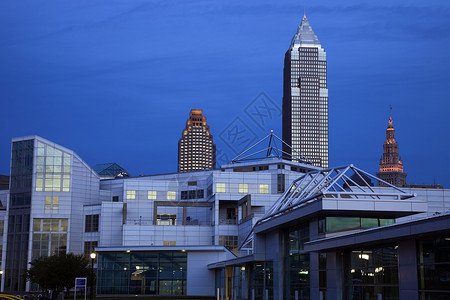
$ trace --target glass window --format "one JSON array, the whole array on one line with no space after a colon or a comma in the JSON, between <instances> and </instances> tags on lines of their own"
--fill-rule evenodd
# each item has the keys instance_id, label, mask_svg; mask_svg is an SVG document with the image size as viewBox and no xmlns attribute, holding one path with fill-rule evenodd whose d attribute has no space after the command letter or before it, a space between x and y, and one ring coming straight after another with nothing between
<instances>
[{"instance_id":1,"label":"glass window","mask_svg":"<svg viewBox=\"0 0 450 300\"><path fill-rule=\"evenodd\" d=\"M155 200L157 195L156 191L148 191L148 200Z\"/></svg>"},{"instance_id":2,"label":"glass window","mask_svg":"<svg viewBox=\"0 0 450 300\"><path fill-rule=\"evenodd\" d=\"M345 274L344 278L348 278L345 283L347 291L350 295L353 295L353 299L358 299L366 297L376 299L378 294L382 294L384 299L398 299L398 260L397 251L398 247L395 245L385 247L360 250L353 250L346 253L348 264L345 268Z\"/></svg>"},{"instance_id":3,"label":"glass window","mask_svg":"<svg viewBox=\"0 0 450 300\"><path fill-rule=\"evenodd\" d=\"M267 184L260 184L259 187L259 191L261 194L265 194L269 193L269 185Z\"/></svg>"},{"instance_id":4,"label":"glass window","mask_svg":"<svg viewBox=\"0 0 450 300\"><path fill-rule=\"evenodd\" d=\"M66 253L67 247L67 219L33 219L33 228L32 257L33 259L42 256L48 256L50 255Z\"/></svg>"},{"instance_id":5,"label":"glass window","mask_svg":"<svg viewBox=\"0 0 450 300\"><path fill-rule=\"evenodd\" d=\"M126 199L136 199L136 191L134 190L127 190L126 193Z\"/></svg>"},{"instance_id":6,"label":"glass window","mask_svg":"<svg viewBox=\"0 0 450 300\"><path fill-rule=\"evenodd\" d=\"M157 220L156 224L159 225L176 225L176 214L157 214Z\"/></svg>"},{"instance_id":7,"label":"glass window","mask_svg":"<svg viewBox=\"0 0 450 300\"><path fill-rule=\"evenodd\" d=\"M168 191L167 194L167 200L176 200L176 192L174 191Z\"/></svg>"},{"instance_id":8,"label":"glass window","mask_svg":"<svg viewBox=\"0 0 450 300\"><path fill-rule=\"evenodd\" d=\"M216 183L216 192L219 193L225 193L226 191L226 184L224 183Z\"/></svg>"},{"instance_id":9,"label":"glass window","mask_svg":"<svg viewBox=\"0 0 450 300\"><path fill-rule=\"evenodd\" d=\"M98 232L99 230L99 216L98 214L96 215L86 215L85 218L85 232Z\"/></svg>"},{"instance_id":10,"label":"glass window","mask_svg":"<svg viewBox=\"0 0 450 300\"><path fill-rule=\"evenodd\" d=\"M45 210L52 210L59 209L59 196L46 196L45 199Z\"/></svg>"},{"instance_id":11,"label":"glass window","mask_svg":"<svg viewBox=\"0 0 450 300\"><path fill-rule=\"evenodd\" d=\"M239 184L239 193L248 193L248 184Z\"/></svg>"}]
</instances>

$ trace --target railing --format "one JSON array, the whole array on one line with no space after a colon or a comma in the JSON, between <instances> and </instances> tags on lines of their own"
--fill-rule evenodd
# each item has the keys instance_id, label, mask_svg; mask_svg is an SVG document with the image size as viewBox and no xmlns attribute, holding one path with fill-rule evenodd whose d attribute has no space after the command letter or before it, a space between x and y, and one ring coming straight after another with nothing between
<instances>
[{"instance_id":1,"label":"railing","mask_svg":"<svg viewBox=\"0 0 450 300\"><path fill-rule=\"evenodd\" d=\"M236 225L238 224L237 219L219 219L219 225Z\"/></svg>"}]
</instances>

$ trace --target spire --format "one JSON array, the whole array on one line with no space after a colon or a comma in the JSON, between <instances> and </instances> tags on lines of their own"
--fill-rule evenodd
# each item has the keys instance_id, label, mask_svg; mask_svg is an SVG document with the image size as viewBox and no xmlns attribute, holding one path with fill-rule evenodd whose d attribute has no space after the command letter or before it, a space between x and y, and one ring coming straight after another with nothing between
<instances>
[{"instance_id":1,"label":"spire","mask_svg":"<svg viewBox=\"0 0 450 300\"><path fill-rule=\"evenodd\" d=\"M291 47L310 46L316 46L320 47L321 45L319 40L317 36L312 29L306 17L306 13L305 12L300 25L298 28L297 32L294 36L291 43Z\"/></svg>"}]
</instances>

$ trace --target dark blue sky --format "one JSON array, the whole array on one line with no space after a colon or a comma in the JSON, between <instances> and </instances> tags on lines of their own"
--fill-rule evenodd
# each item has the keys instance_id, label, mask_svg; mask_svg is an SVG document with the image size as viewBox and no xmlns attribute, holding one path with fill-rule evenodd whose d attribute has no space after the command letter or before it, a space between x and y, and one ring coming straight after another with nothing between
<instances>
[{"instance_id":1,"label":"dark blue sky","mask_svg":"<svg viewBox=\"0 0 450 300\"><path fill-rule=\"evenodd\" d=\"M264 136L271 128L281 137L281 117L276 113L261 127L244 112L256 104L260 93L265 92L275 106L281 107L284 54L302 18L305 4L307 16L327 53L328 69L330 144L330 166L337 166L352 163L374 174L377 170L391 103L394 124L408 183L423 184L439 183L450 188L450 161L448 157L450 124L450 4L449 0L433 1L401 0L379 1L254 1L105 1L29 1L1 0L0 8L0 174L9 174L10 140L14 137L36 134L73 150L92 166L98 163L117 162L133 175L175 172L177 164L177 143L191 108L203 108L219 151L231 158L234 154L224 133L238 123L255 136Z\"/></svg>"}]
</instances>

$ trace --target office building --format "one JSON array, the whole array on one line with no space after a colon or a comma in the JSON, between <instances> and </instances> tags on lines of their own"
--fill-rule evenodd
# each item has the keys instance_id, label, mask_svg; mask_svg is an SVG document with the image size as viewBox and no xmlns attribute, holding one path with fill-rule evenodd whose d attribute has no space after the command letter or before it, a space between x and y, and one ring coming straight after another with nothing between
<instances>
[{"instance_id":1,"label":"office building","mask_svg":"<svg viewBox=\"0 0 450 300\"><path fill-rule=\"evenodd\" d=\"M213 141L213 137L207 124L206 119L201 109L192 109L191 111L184 130L178 144L178 172L183 172L207 169L214 169L216 165L216 147Z\"/></svg>"},{"instance_id":2,"label":"office building","mask_svg":"<svg viewBox=\"0 0 450 300\"><path fill-rule=\"evenodd\" d=\"M401 158L399 155L399 148L397 143L395 139L395 132L391 116L389 117L388 126L386 132L386 140L383 145L383 154L380 160L379 171L376 176L384 181L399 187L406 186L406 178L407 174L403 172L403 163ZM383 182L379 182L379 184L383 185Z\"/></svg>"},{"instance_id":3,"label":"office building","mask_svg":"<svg viewBox=\"0 0 450 300\"><path fill-rule=\"evenodd\" d=\"M328 110L327 67L326 54L318 38L313 31L305 15L285 55L284 67L283 98L283 114L282 119L283 140L305 156L315 165L322 168L328 168L329 161ZM291 151L286 146L285 151Z\"/></svg>"}]
</instances>

